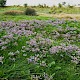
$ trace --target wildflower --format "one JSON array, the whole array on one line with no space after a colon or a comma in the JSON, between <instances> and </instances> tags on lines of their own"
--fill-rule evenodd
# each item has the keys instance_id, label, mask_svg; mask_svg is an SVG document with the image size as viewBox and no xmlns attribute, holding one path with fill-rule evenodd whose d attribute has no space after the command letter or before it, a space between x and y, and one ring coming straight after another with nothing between
<instances>
[{"instance_id":1,"label":"wildflower","mask_svg":"<svg viewBox=\"0 0 80 80\"><path fill-rule=\"evenodd\" d=\"M23 33L27 36L30 36L34 33L32 31L28 30Z\"/></svg>"},{"instance_id":2,"label":"wildflower","mask_svg":"<svg viewBox=\"0 0 80 80\"><path fill-rule=\"evenodd\" d=\"M23 53L27 51L24 50L21 50Z\"/></svg>"},{"instance_id":3,"label":"wildflower","mask_svg":"<svg viewBox=\"0 0 80 80\"><path fill-rule=\"evenodd\" d=\"M75 51L79 48L78 47L73 45L70 45L66 47L66 51L71 52Z\"/></svg>"},{"instance_id":4,"label":"wildflower","mask_svg":"<svg viewBox=\"0 0 80 80\"><path fill-rule=\"evenodd\" d=\"M71 56L72 60L71 61L77 64L78 64L79 60L78 61L77 57L73 56L75 57Z\"/></svg>"},{"instance_id":5,"label":"wildflower","mask_svg":"<svg viewBox=\"0 0 80 80\"><path fill-rule=\"evenodd\" d=\"M39 64L42 66L46 66L46 63L47 62L43 61Z\"/></svg>"},{"instance_id":6,"label":"wildflower","mask_svg":"<svg viewBox=\"0 0 80 80\"><path fill-rule=\"evenodd\" d=\"M8 54L8 55L13 56L15 55L13 54L15 53L11 52L9 53Z\"/></svg>"},{"instance_id":7,"label":"wildflower","mask_svg":"<svg viewBox=\"0 0 80 80\"><path fill-rule=\"evenodd\" d=\"M9 57L10 60L14 62L15 62L16 59L14 58Z\"/></svg>"},{"instance_id":8,"label":"wildflower","mask_svg":"<svg viewBox=\"0 0 80 80\"><path fill-rule=\"evenodd\" d=\"M7 47L8 46L2 46L1 50L5 50Z\"/></svg>"},{"instance_id":9,"label":"wildflower","mask_svg":"<svg viewBox=\"0 0 80 80\"><path fill-rule=\"evenodd\" d=\"M29 43L31 46L37 46L37 44L36 39L31 39Z\"/></svg>"},{"instance_id":10,"label":"wildflower","mask_svg":"<svg viewBox=\"0 0 80 80\"><path fill-rule=\"evenodd\" d=\"M16 42L14 42L14 46L18 46L18 43Z\"/></svg>"},{"instance_id":11,"label":"wildflower","mask_svg":"<svg viewBox=\"0 0 80 80\"><path fill-rule=\"evenodd\" d=\"M15 53L19 54L20 52L18 49Z\"/></svg>"},{"instance_id":12,"label":"wildflower","mask_svg":"<svg viewBox=\"0 0 80 80\"><path fill-rule=\"evenodd\" d=\"M78 38L80 39L80 34L78 34Z\"/></svg>"},{"instance_id":13,"label":"wildflower","mask_svg":"<svg viewBox=\"0 0 80 80\"><path fill-rule=\"evenodd\" d=\"M5 57L0 56L0 63L4 64L3 63L3 58Z\"/></svg>"},{"instance_id":14,"label":"wildflower","mask_svg":"<svg viewBox=\"0 0 80 80\"><path fill-rule=\"evenodd\" d=\"M51 54L54 54L59 52L59 47L55 46L49 49L49 50Z\"/></svg>"},{"instance_id":15,"label":"wildflower","mask_svg":"<svg viewBox=\"0 0 80 80\"><path fill-rule=\"evenodd\" d=\"M23 56L27 56L27 54L23 54Z\"/></svg>"},{"instance_id":16,"label":"wildflower","mask_svg":"<svg viewBox=\"0 0 80 80\"><path fill-rule=\"evenodd\" d=\"M26 47L27 46L22 46L22 49L25 49Z\"/></svg>"}]
</instances>

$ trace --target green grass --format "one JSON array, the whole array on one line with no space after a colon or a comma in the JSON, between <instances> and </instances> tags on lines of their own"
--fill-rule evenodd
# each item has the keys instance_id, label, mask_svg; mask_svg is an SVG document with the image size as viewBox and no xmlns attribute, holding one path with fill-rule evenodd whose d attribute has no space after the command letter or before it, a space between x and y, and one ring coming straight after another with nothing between
<instances>
[{"instance_id":1,"label":"green grass","mask_svg":"<svg viewBox=\"0 0 80 80\"><path fill-rule=\"evenodd\" d=\"M13 16L11 15L6 15L8 16L4 15L0 15L0 21L14 21L27 20L37 20L35 19L40 20L46 20L51 19L51 17L39 16L32 16L20 15ZM54 19L53 17L52 19Z\"/></svg>"}]
</instances>

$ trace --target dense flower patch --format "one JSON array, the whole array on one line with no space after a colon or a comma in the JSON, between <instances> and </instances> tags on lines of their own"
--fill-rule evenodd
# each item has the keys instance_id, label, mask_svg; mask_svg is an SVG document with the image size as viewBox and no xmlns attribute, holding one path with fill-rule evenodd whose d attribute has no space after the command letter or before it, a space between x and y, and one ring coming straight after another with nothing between
<instances>
[{"instance_id":1,"label":"dense flower patch","mask_svg":"<svg viewBox=\"0 0 80 80\"><path fill-rule=\"evenodd\" d=\"M69 78L72 77L72 79L70 80L73 80L74 76L72 75L76 72L73 73L74 69L76 71L73 67L77 67L74 65L78 65L80 62L80 30L78 22L75 24L78 24L78 27L71 25L76 22L74 21L70 22L70 23L64 20L49 20L45 21L39 20L29 20L31 21L26 20L28 21L24 21L14 22L12 21L0 22L0 65L2 70L0 72L1 78L12 79L12 78L14 79L18 78L33 80L33 78L37 80L39 79L40 80L59 80L57 76L59 76L60 80L65 80L65 79L69 80ZM72 72L70 72L70 67L72 68ZM60 76L63 72L64 76L62 75L63 77ZM69 74L71 73L72 74L71 76ZM10 74L8 77L7 74ZM68 69L68 74L67 72ZM79 74L78 71L77 73ZM65 65L65 69L64 67Z\"/></svg>"}]
</instances>

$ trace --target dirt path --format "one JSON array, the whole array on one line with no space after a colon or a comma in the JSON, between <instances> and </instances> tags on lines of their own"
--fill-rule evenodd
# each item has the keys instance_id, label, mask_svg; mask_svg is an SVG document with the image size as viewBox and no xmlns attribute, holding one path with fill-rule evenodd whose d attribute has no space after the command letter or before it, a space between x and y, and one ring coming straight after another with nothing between
<instances>
[{"instance_id":1,"label":"dirt path","mask_svg":"<svg viewBox=\"0 0 80 80\"><path fill-rule=\"evenodd\" d=\"M64 13L56 14L51 14L41 13L38 15L43 16L49 17L60 18L69 19L73 19L80 20L80 14L68 14Z\"/></svg>"}]
</instances>

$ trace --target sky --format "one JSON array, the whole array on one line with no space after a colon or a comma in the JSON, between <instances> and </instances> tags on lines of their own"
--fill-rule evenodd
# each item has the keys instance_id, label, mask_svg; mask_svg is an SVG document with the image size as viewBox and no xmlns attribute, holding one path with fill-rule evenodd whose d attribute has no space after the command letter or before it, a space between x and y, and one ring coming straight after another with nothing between
<instances>
[{"instance_id":1,"label":"sky","mask_svg":"<svg viewBox=\"0 0 80 80\"><path fill-rule=\"evenodd\" d=\"M34 5L43 4L47 4L49 6L57 5L58 3L67 2L65 3L73 5L77 4L75 5L80 4L80 0L7 0L6 6L7 5L22 5L26 3L29 5Z\"/></svg>"}]
</instances>

